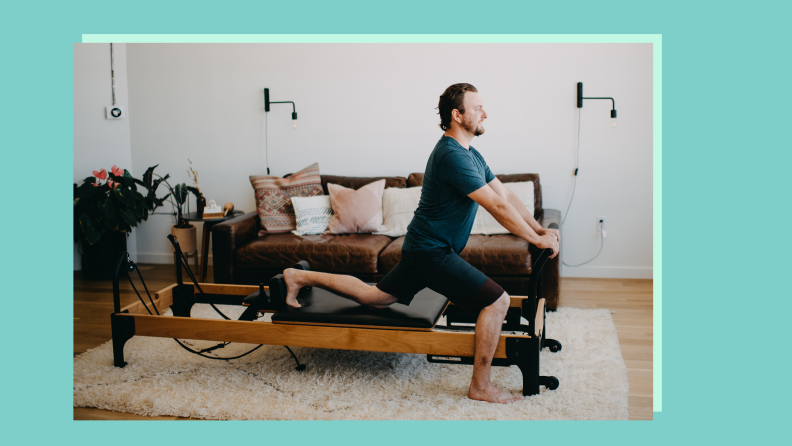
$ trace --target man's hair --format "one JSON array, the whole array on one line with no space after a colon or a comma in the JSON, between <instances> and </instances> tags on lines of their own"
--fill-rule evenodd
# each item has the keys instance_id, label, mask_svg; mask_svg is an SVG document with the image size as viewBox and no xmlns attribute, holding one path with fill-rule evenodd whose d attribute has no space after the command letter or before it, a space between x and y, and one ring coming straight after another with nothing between
<instances>
[{"instance_id":1,"label":"man's hair","mask_svg":"<svg viewBox=\"0 0 792 446\"><path fill-rule=\"evenodd\" d=\"M452 110L456 109L463 115L465 111L463 103L465 92L469 91L474 92L479 92L473 85L465 83L460 83L449 86L440 97L439 103L437 108L441 119L440 128L445 131L449 129L452 121Z\"/></svg>"}]
</instances>

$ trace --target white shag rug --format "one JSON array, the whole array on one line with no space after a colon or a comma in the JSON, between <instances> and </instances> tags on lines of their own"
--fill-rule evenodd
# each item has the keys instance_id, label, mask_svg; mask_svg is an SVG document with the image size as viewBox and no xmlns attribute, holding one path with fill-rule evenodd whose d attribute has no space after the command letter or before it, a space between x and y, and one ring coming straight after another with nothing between
<instances>
[{"instance_id":1,"label":"white shag rug","mask_svg":"<svg viewBox=\"0 0 792 446\"><path fill-rule=\"evenodd\" d=\"M610 311L605 309L589 310L562 307L546 316L548 336L564 344L560 352L552 353L545 349L541 354L541 374L557 376L560 387L552 392L541 386L541 393L508 405L494 404L471 400L466 396L474 367L467 365L435 364L427 362L426 355L352 351L295 347L291 348L307 369L301 372L295 370L296 362L283 346L263 346L248 356L230 361L211 360L189 353L169 338L135 337L125 345L126 368L114 368L111 341L74 358L74 407L90 407L148 416L175 416L210 419L323 420L471 420L628 419L628 378ZM517 366L492 368L491 379L495 385L517 395L522 395L522 376ZM256 345L231 344L208 354L226 357L240 355ZM192 311L192 317L221 318L207 305L195 305ZM242 307L218 306L229 317L241 315ZM218 343L208 341L186 341L196 351Z\"/></svg>"}]
</instances>

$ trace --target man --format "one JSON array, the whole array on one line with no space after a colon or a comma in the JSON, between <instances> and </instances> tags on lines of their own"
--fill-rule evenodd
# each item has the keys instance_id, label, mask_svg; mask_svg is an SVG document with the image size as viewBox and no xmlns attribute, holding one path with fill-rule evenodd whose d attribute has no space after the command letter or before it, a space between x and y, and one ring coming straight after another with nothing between
<instances>
[{"instance_id":1,"label":"man","mask_svg":"<svg viewBox=\"0 0 792 446\"><path fill-rule=\"evenodd\" d=\"M300 307L296 299L300 289L305 286L315 286L335 291L369 307L384 308L396 302L408 305L416 293L427 287L445 296L453 303L468 311L480 312L476 323L473 378L469 390L470 399L499 403L513 403L521 398L495 387L490 380L490 368L510 301L509 295L497 284L461 258L459 254L467 243L478 205L482 206L510 232L541 248L553 248L553 258L558 254L560 238L559 231L542 229L522 203L492 174L480 153L468 144L474 137L484 134L483 122L487 117L482 100L475 87L469 84L456 84L449 87L440 98L438 109L441 119L440 128L446 131L431 153L426 167L419 206L409 227L403 246L401 261L377 284L371 287L355 277L291 269L284 270L284 279L288 288L286 304L293 307Z\"/></svg>"}]
</instances>

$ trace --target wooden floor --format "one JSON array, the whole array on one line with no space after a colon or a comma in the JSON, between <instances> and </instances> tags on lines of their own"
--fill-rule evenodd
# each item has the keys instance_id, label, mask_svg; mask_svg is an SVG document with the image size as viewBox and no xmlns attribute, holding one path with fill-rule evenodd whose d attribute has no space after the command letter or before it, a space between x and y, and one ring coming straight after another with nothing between
<instances>
[{"instance_id":1,"label":"wooden floor","mask_svg":"<svg viewBox=\"0 0 792 446\"><path fill-rule=\"evenodd\" d=\"M652 420L653 362L653 293L652 280L630 279L602 279L562 278L560 305L581 308L605 308L610 309L618 333L622 354L628 369L629 383L629 419L634 420ZM111 281L91 281L83 279L77 270L74 274L74 356L98 346L111 339L109 316L113 309ZM149 291L153 293L175 282L175 268L171 265L152 265L139 265ZM136 420L153 418L98 409L74 408L74 420ZM122 307L138 300L127 280L121 284L121 303ZM162 420L185 419L176 417L153 417ZM136 285L143 294L137 276L133 272ZM207 282L214 281L210 267Z\"/></svg>"}]
</instances>

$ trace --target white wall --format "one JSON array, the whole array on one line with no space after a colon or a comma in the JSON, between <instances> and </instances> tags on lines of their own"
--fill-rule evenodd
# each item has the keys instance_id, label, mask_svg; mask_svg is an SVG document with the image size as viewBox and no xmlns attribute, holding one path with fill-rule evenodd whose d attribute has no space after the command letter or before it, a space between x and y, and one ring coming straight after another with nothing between
<instances>
[{"instance_id":1,"label":"white wall","mask_svg":"<svg viewBox=\"0 0 792 446\"><path fill-rule=\"evenodd\" d=\"M297 129L291 129L291 105L275 104L268 116L269 164L274 175L284 175L318 161L322 173L355 176L400 175L424 171L425 161L441 134L435 109L439 95L452 83L469 82L478 88L487 109L486 134L472 141L495 173L540 173L545 207L566 211L572 192L578 115L581 111L580 173L572 209L563 229L563 259L570 264L582 263L597 254L600 239L594 227L597 215L608 216L608 236L600 257L581 268L562 268L563 276L612 277L652 277L652 44L128 44L129 102L134 173L158 163L157 173L170 173L177 182L187 182L188 157L198 171L205 196L220 203L231 202L248 213L256 210L248 175L264 173L264 134L263 87L270 87L271 101L295 101L299 117ZM139 261L168 263L173 259L165 236L173 222L171 216L154 215L138 229ZM585 100L583 109L576 108L576 82L584 82L584 96L614 96L619 114L617 129L610 128L610 101Z\"/></svg>"},{"instance_id":2,"label":"white wall","mask_svg":"<svg viewBox=\"0 0 792 446\"><path fill-rule=\"evenodd\" d=\"M105 107L112 105L111 59L110 44L74 44L74 57L74 181L78 185L95 170L105 169L109 172L113 165L129 170L134 175L138 173L132 166L132 155L130 139L130 119L109 120L105 119ZM128 106L126 44L114 44L113 61L116 88L115 93L117 105ZM127 242L127 248L133 261L137 261L137 250L136 231L134 228ZM82 269L78 245L74 246L74 270Z\"/></svg>"}]
</instances>

